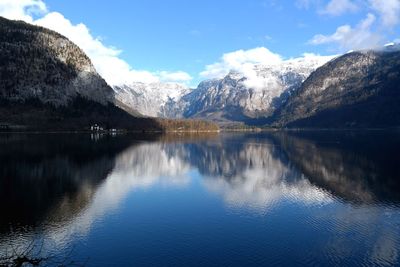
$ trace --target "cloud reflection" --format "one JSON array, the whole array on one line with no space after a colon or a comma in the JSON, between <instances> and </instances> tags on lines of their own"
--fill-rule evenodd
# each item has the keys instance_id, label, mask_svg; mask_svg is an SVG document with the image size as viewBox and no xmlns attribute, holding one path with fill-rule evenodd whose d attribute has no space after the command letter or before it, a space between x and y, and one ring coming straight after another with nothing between
<instances>
[{"instance_id":1,"label":"cloud reflection","mask_svg":"<svg viewBox=\"0 0 400 267\"><path fill-rule=\"evenodd\" d=\"M222 166L229 166L228 162L233 159L238 158L238 160L233 160L234 164L230 165L235 169L225 168L225 172L223 172L218 175L209 175L205 177L204 184L209 190L222 195L225 202L231 207L242 207L249 208L260 211L265 211L271 208L277 203L284 200L289 200L306 204L322 204L331 202L331 198L328 193L313 185L300 173L281 158L277 157L280 155L280 148L269 142L257 143L254 142L244 143L239 151L228 153L223 153L213 158L219 158ZM210 150L213 151L220 152L220 150ZM230 157L230 160L223 157ZM222 145L219 147L226 147Z\"/></svg>"},{"instance_id":2,"label":"cloud reflection","mask_svg":"<svg viewBox=\"0 0 400 267\"><path fill-rule=\"evenodd\" d=\"M8 163L1 166L0 180L2 184L0 198L4 202L11 196L16 196L11 208L1 207L4 215L0 225L0 251L4 251L11 240L15 244L24 244L40 235L50 241L48 250L58 251L68 247L72 242L88 235L94 226L118 210L129 195L141 190L151 190L155 187L161 187L173 194L176 188L183 188L191 184L193 174L200 175L200 188L219 196L230 210L240 211L247 210L253 213L265 215L283 203L293 203L299 206L317 206L343 203L351 205L349 209L329 209L311 222L317 224L322 220L329 220L327 231L337 233L322 245L331 254L327 255L332 262L340 262L355 253L346 238L356 230L360 236L375 240L367 262L381 265L396 263L399 257L397 246L400 242L393 232L375 229L373 225L381 225L381 220L398 205L398 183L390 170L397 170L392 163L375 158L378 154L374 150L366 151L364 147L360 150L354 137L348 136L338 141L318 140L312 137L278 133L257 135L230 135L210 140L170 141L132 141L104 138L94 141L69 138L64 144L47 137L33 142L28 138L21 140L13 138L0 141L5 149L0 152L0 160ZM7 229L8 224L16 225L22 220L24 227L20 234ZM33 210L34 218L24 218L25 210ZM11 210L20 210L22 215L13 214ZM378 237L370 236L370 231L379 233ZM390 207L385 210L380 207L388 203ZM348 143L352 145L350 152ZM389 226L384 229L394 229Z\"/></svg>"},{"instance_id":3,"label":"cloud reflection","mask_svg":"<svg viewBox=\"0 0 400 267\"><path fill-rule=\"evenodd\" d=\"M51 240L57 244L69 245L70 239L79 236L85 236L90 230L93 223L100 220L106 215L116 210L124 199L131 193L136 190L149 188L153 186L158 185L181 187L186 185L190 182L190 178L187 174L191 167L175 155L168 155L164 144L160 143L144 143L139 145L134 145L123 152L116 157L114 169L103 183L97 189L90 202L85 209L80 212L69 219L67 223L48 226L46 230L46 239ZM68 209L65 205L64 208Z\"/></svg>"}]
</instances>

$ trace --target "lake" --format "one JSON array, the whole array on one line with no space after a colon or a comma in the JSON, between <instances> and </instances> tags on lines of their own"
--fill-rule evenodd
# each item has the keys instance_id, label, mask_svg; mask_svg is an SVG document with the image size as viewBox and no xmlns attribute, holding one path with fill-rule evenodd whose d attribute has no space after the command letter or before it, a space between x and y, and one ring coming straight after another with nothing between
<instances>
[{"instance_id":1,"label":"lake","mask_svg":"<svg viewBox=\"0 0 400 267\"><path fill-rule=\"evenodd\" d=\"M7 257L26 256L40 260L44 266L70 265L107 266L400 266L400 132L368 131L308 131L302 132L275 132L242 134L145 136L86 134L0 134L0 258L6 263Z\"/></svg>"}]
</instances>

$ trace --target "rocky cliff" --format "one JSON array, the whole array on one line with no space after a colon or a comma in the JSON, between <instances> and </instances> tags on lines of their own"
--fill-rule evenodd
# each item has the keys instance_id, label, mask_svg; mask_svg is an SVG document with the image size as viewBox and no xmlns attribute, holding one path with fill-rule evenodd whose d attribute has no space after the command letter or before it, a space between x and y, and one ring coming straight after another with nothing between
<instances>
[{"instance_id":1,"label":"rocky cliff","mask_svg":"<svg viewBox=\"0 0 400 267\"><path fill-rule=\"evenodd\" d=\"M348 53L328 63L316 70L274 115L272 124L276 126L299 127L312 127L345 128L354 127L358 128L395 127L400 126L400 52L393 47L378 51L363 51Z\"/></svg>"}]
</instances>

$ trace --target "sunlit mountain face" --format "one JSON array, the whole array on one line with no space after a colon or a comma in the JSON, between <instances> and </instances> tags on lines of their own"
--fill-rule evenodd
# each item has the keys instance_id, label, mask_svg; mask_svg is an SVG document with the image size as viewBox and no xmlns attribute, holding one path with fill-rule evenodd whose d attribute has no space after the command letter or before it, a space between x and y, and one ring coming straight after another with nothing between
<instances>
[{"instance_id":1,"label":"sunlit mountain face","mask_svg":"<svg viewBox=\"0 0 400 267\"><path fill-rule=\"evenodd\" d=\"M45 135L1 135L0 168L0 251L5 252L11 245L22 252L31 242L41 244L40 254L44 257L51 255L59 260L69 256L78 261L88 260L90 266L115 264L122 265L132 262L145 265L150 256L163 255L155 264L191 264L195 261L235 264L244 255L255 259L249 265L259 265L268 259L281 266L293 260L345 265L361 261L367 264L397 264L399 260L400 186L398 176L396 154L400 146L399 134L381 132L369 133L345 132L333 135L328 132L297 133L274 132L259 134L226 134L218 136L164 137L147 137L95 135ZM222 249L224 256L213 253ZM291 251L290 258L281 257Z\"/></svg>"}]
</instances>

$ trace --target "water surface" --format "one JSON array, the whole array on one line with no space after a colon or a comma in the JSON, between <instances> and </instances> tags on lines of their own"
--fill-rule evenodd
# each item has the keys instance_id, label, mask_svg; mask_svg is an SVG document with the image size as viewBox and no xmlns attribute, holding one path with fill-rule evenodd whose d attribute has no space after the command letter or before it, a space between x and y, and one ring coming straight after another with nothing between
<instances>
[{"instance_id":1,"label":"water surface","mask_svg":"<svg viewBox=\"0 0 400 267\"><path fill-rule=\"evenodd\" d=\"M400 148L400 132L371 132L325 132L238 134L227 134L211 136L122 136L66 134L0 134L0 257L17 253L43 258L45 266L76 262L90 266L300 266L308 265L333 266L400 266Z\"/></svg>"}]
</instances>

